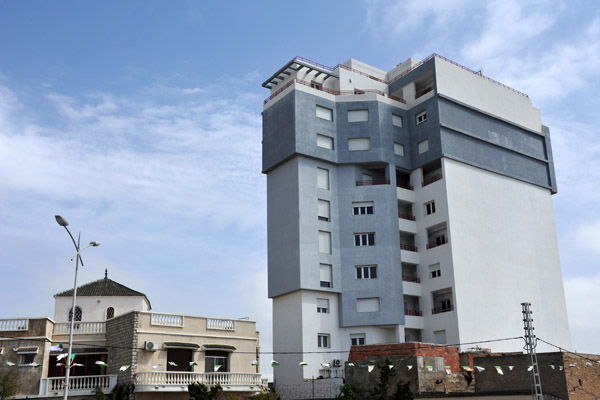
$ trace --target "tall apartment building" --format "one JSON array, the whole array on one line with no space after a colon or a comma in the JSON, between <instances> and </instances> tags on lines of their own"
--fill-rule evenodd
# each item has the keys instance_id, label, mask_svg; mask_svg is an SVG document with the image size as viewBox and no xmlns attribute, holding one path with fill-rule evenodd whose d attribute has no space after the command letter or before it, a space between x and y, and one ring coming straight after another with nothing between
<instances>
[{"instance_id":1,"label":"tall apartment building","mask_svg":"<svg viewBox=\"0 0 600 400\"><path fill-rule=\"evenodd\" d=\"M569 348L570 341L551 197L557 191L549 133L527 95L435 54L419 62L411 58L386 72L353 59L331 68L296 56L262 84L271 91L263 110L263 172L267 175L268 255L268 292L273 301L273 347L280 365L274 370L277 383L292 383L334 372L346 359L351 345L412 341L454 345L523 335L523 326L520 302L531 301L538 338ZM522 351L523 343L520 339L485 344L494 351ZM538 350L551 350L540 343ZM298 367L300 361L308 362L308 366Z\"/></svg>"}]
</instances>

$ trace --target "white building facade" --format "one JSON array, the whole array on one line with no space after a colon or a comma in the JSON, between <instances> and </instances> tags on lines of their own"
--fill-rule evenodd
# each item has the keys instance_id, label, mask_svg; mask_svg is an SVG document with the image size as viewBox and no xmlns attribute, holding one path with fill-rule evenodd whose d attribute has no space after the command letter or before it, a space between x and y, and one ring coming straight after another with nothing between
<instances>
[{"instance_id":1,"label":"white building facade","mask_svg":"<svg viewBox=\"0 0 600 400\"><path fill-rule=\"evenodd\" d=\"M520 302L532 302L537 336L563 347L571 346L551 198L556 188L549 132L528 96L435 54L419 62L411 58L386 72L352 59L333 68L296 57L262 84L271 91L263 110L263 171L267 176L268 256L269 297L273 299L274 351L281 366L274 370L277 384L297 383L315 376L339 376L351 345L416 341L443 344L467 343L522 336L523 326ZM524 343L512 340L486 344L494 351L521 351ZM297 366L303 360L308 366Z\"/></svg>"}]
</instances>

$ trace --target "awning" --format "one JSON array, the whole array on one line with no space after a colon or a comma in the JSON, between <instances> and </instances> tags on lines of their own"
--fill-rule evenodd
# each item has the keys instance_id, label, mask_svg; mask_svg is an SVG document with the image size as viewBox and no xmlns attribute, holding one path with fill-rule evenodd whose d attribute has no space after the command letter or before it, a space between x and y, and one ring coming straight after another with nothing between
<instances>
[{"instance_id":1,"label":"awning","mask_svg":"<svg viewBox=\"0 0 600 400\"><path fill-rule=\"evenodd\" d=\"M165 348L173 348L192 349L199 349L200 345L193 343L173 342L165 342L164 345Z\"/></svg>"},{"instance_id":2,"label":"awning","mask_svg":"<svg viewBox=\"0 0 600 400\"><path fill-rule=\"evenodd\" d=\"M230 345L210 344L205 344L203 346L205 350L218 351L225 351L232 352L236 350L236 347Z\"/></svg>"}]
</instances>

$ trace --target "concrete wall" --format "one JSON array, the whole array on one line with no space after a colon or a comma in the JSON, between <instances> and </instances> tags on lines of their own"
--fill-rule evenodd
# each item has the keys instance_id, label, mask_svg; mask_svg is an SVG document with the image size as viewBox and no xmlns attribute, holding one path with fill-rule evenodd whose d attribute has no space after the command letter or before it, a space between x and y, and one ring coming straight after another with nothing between
<instances>
[{"instance_id":1,"label":"concrete wall","mask_svg":"<svg viewBox=\"0 0 600 400\"><path fill-rule=\"evenodd\" d=\"M113 307L115 312L115 316L122 315L131 311L148 311L149 307L147 302L143 296L76 296L76 306L82 308L82 322L94 322L106 320L106 311L108 307ZM58 323L62 323L69 322L69 314L72 304L72 297L55 297L54 320Z\"/></svg>"}]
</instances>

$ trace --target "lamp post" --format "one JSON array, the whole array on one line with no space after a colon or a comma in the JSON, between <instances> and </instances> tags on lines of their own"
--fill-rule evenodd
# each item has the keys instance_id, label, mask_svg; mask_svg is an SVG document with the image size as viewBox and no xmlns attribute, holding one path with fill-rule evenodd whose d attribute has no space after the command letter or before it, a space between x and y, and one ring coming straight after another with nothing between
<instances>
[{"instance_id":1,"label":"lamp post","mask_svg":"<svg viewBox=\"0 0 600 400\"><path fill-rule=\"evenodd\" d=\"M77 279L79 263L84 266L80 253L85 249L89 247L95 247L100 245L100 243L92 241L87 245L82 248L80 246L80 239L81 233L79 232L77 243L67 227L68 223L64 218L59 215L55 215L55 218L58 224L66 229L76 249L76 253L71 260L76 259L76 265L74 282L73 297L70 318L69 340L67 360L65 364L66 369L65 373L64 390L63 399L67 400L69 387L70 371L72 364L71 360L73 340L73 334L75 315L75 310L77 287Z\"/></svg>"}]
</instances>

